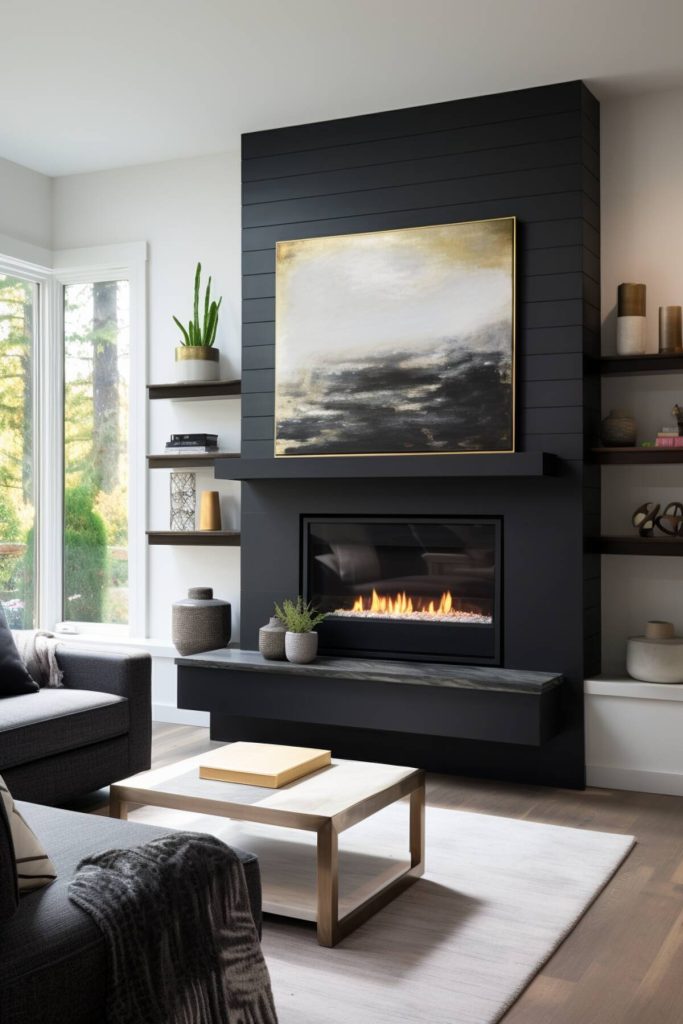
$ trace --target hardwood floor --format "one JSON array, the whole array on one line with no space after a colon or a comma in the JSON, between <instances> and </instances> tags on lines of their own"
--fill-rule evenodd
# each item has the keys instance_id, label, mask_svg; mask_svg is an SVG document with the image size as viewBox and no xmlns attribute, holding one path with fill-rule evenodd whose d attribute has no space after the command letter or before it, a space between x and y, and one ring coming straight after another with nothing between
<instances>
[{"instance_id":1,"label":"hardwood floor","mask_svg":"<svg viewBox=\"0 0 683 1024\"><path fill-rule=\"evenodd\" d=\"M505 1024L681 1024L683 1020L683 798L597 789L580 792L431 775L427 785L427 804L553 824L635 835L637 846L596 902L504 1018ZM156 766L221 745L208 740L208 730L183 726L154 724L153 762Z\"/></svg>"}]
</instances>

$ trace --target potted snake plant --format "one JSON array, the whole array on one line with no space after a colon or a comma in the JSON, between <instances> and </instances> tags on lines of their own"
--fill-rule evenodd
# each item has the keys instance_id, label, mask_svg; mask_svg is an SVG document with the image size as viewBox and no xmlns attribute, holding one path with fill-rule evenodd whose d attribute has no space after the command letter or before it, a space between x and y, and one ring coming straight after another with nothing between
<instances>
[{"instance_id":1,"label":"potted snake plant","mask_svg":"<svg viewBox=\"0 0 683 1024\"><path fill-rule=\"evenodd\" d=\"M318 643L318 634L315 629L327 616L313 608L310 603L306 603L300 595L295 602L287 598L280 607L276 602L275 607L276 616L286 628L285 641L285 652L287 660L293 663L304 664L312 662L317 655Z\"/></svg>"},{"instance_id":2,"label":"potted snake plant","mask_svg":"<svg viewBox=\"0 0 683 1024\"><path fill-rule=\"evenodd\" d=\"M216 335L221 298L217 302L211 299L211 277L209 277L203 304L203 316L200 320L200 303L201 263L198 263L195 271L193 316L186 328L176 316L172 317L182 334L181 344L175 348L176 381L210 381L219 379L219 350L214 347Z\"/></svg>"}]
</instances>

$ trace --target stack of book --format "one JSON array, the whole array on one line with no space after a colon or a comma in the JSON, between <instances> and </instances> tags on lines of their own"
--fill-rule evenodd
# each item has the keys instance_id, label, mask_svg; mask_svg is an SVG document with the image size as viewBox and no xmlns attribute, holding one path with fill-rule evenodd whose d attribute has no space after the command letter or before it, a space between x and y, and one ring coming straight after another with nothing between
<instances>
[{"instance_id":1,"label":"stack of book","mask_svg":"<svg viewBox=\"0 0 683 1024\"><path fill-rule=\"evenodd\" d=\"M218 451L218 436L215 434L201 433L189 433L185 434L172 434L170 439L166 444L165 449L167 454L183 454L214 453Z\"/></svg>"},{"instance_id":2,"label":"stack of book","mask_svg":"<svg viewBox=\"0 0 683 1024\"><path fill-rule=\"evenodd\" d=\"M665 430L658 433L656 440L656 447L663 448L683 448L683 436L679 436L677 432Z\"/></svg>"}]
</instances>

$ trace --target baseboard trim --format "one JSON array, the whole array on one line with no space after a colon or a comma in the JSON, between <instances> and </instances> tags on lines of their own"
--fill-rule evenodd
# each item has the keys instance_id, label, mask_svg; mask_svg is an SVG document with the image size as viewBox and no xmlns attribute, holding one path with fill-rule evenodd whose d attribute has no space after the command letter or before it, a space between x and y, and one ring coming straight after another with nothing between
<instances>
[{"instance_id":1,"label":"baseboard trim","mask_svg":"<svg viewBox=\"0 0 683 1024\"><path fill-rule=\"evenodd\" d=\"M664 772L608 766L587 765L587 785L591 787L604 788L679 796L683 796L683 773Z\"/></svg>"},{"instance_id":2,"label":"baseboard trim","mask_svg":"<svg viewBox=\"0 0 683 1024\"><path fill-rule=\"evenodd\" d=\"M209 728L210 724L210 717L208 712L180 709L173 705L162 703L153 703L152 708L152 719L156 722L204 727Z\"/></svg>"}]
</instances>

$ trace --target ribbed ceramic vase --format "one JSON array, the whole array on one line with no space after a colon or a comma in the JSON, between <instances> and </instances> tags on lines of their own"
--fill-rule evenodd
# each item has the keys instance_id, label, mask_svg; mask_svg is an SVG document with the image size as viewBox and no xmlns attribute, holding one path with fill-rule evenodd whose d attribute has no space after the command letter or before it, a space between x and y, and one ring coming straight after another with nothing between
<instances>
[{"instance_id":1,"label":"ribbed ceramic vase","mask_svg":"<svg viewBox=\"0 0 683 1024\"><path fill-rule=\"evenodd\" d=\"M314 631L299 633L287 631L285 635L285 649L287 660L290 662L300 664L306 664L315 660L317 654L318 644L318 633Z\"/></svg>"},{"instance_id":2,"label":"ribbed ceramic vase","mask_svg":"<svg viewBox=\"0 0 683 1024\"><path fill-rule=\"evenodd\" d=\"M199 588L188 589L188 597L173 604L172 611L172 639L179 653L184 656L227 647L231 634L231 605L224 600L214 599L212 588Z\"/></svg>"},{"instance_id":3,"label":"ribbed ceramic vase","mask_svg":"<svg viewBox=\"0 0 683 1024\"><path fill-rule=\"evenodd\" d=\"M286 630L277 617L271 617L268 623L259 629L259 651L264 658L268 660L285 660L285 636Z\"/></svg>"},{"instance_id":4,"label":"ribbed ceramic vase","mask_svg":"<svg viewBox=\"0 0 683 1024\"><path fill-rule=\"evenodd\" d=\"M601 424L601 437L604 447L630 447L636 445L637 431L636 420L627 411L620 409L613 409Z\"/></svg>"}]
</instances>

